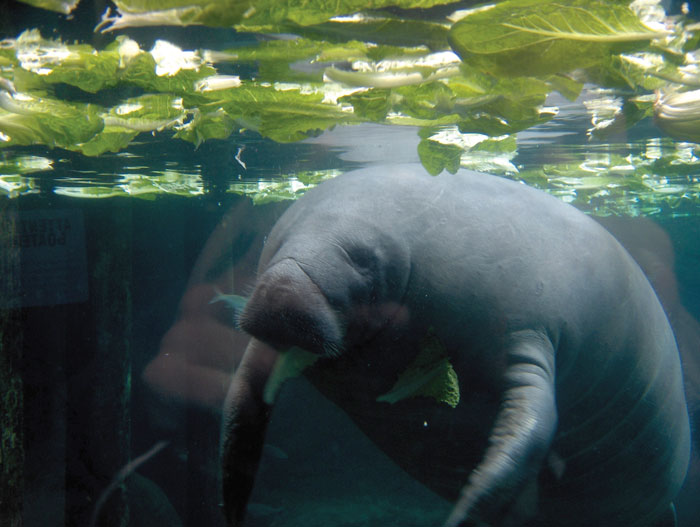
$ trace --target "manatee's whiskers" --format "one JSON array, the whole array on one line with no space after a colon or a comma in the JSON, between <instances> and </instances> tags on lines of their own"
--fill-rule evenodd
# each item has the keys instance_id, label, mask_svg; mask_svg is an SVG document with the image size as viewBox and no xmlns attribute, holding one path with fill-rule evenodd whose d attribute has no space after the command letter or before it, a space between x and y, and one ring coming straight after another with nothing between
<instances>
[{"instance_id":1,"label":"manatee's whiskers","mask_svg":"<svg viewBox=\"0 0 700 527\"><path fill-rule=\"evenodd\" d=\"M324 355L329 358L337 358L341 356L343 351L341 347L335 343L329 342L324 342L322 346L323 347Z\"/></svg>"}]
</instances>

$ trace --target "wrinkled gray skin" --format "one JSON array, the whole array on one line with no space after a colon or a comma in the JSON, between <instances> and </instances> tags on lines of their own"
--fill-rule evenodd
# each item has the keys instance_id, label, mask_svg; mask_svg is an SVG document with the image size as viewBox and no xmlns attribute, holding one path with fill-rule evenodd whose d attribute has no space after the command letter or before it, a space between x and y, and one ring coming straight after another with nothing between
<instances>
[{"instance_id":1,"label":"wrinkled gray skin","mask_svg":"<svg viewBox=\"0 0 700 527\"><path fill-rule=\"evenodd\" d=\"M613 237L587 216L543 192L501 178L469 172L430 178L419 166L390 166L347 173L307 193L282 216L269 237L260 260L258 283L238 323L253 337L232 382L225 414L223 452L223 497L228 524L241 525L257 467L270 408L262 401L262 389L278 354L295 345L323 356L307 375L320 391L342 407L370 438L409 473L456 504L445 526L625 526L673 525L671 501L683 481L689 457L689 429L677 349L667 319L643 273ZM430 398L416 397L393 404L376 402L412 360L430 329L444 346L459 377L461 401L455 410Z\"/></svg>"}]
</instances>

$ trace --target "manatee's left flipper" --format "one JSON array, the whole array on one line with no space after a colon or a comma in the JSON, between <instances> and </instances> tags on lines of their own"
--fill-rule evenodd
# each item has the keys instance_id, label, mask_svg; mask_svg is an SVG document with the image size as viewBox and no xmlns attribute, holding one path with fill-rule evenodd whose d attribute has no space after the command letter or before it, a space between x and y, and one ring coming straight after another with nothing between
<instances>
[{"instance_id":1,"label":"manatee's left flipper","mask_svg":"<svg viewBox=\"0 0 700 527\"><path fill-rule=\"evenodd\" d=\"M262 453L264 438L272 407L263 401L264 388L278 355L275 350L253 337L249 343L242 360L233 378L224 409L222 464L222 486L224 511L227 523L231 527L242 525L248 500L252 490L255 476Z\"/></svg>"},{"instance_id":2,"label":"manatee's left flipper","mask_svg":"<svg viewBox=\"0 0 700 527\"><path fill-rule=\"evenodd\" d=\"M499 524L508 518L517 501L529 483L536 477L545 458L556 428L557 419L554 380L555 359L553 346L545 334L534 331L521 331L511 335L507 345L507 366L504 379L504 391L500 408L496 417L484 457L471 474L450 516L444 527L473 527Z\"/></svg>"}]
</instances>

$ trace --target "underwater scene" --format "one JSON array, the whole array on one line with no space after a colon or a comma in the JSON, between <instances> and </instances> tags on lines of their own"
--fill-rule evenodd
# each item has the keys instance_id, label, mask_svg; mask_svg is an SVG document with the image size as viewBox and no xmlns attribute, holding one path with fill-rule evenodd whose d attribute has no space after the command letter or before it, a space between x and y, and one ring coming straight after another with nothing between
<instances>
[{"instance_id":1,"label":"underwater scene","mask_svg":"<svg viewBox=\"0 0 700 527\"><path fill-rule=\"evenodd\" d=\"M700 527L700 3L652 0L465 0L0 0L0 526L289 527Z\"/></svg>"}]
</instances>

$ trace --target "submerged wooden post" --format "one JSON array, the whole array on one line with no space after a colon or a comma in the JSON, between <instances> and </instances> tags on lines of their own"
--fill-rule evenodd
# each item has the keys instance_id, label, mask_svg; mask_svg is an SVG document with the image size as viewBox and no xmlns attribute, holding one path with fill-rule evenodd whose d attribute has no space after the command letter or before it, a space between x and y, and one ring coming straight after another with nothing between
<instances>
[{"instance_id":1,"label":"submerged wooden post","mask_svg":"<svg viewBox=\"0 0 700 527\"><path fill-rule=\"evenodd\" d=\"M0 435L0 525L22 525L22 516L24 477L23 417L23 386L20 369L22 354L22 337L21 314L19 307L15 304L19 287L19 267L20 250L16 242L16 202L0 198Z\"/></svg>"},{"instance_id":2,"label":"submerged wooden post","mask_svg":"<svg viewBox=\"0 0 700 527\"><path fill-rule=\"evenodd\" d=\"M101 527L124 527L128 525L129 513L124 484L117 485L105 500L100 500L102 494L115 476L130 460L131 425L130 417L131 371L132 293L132 212L130 203L119 200L102 202L85 208L86 237L88 250L88 281L90 294L86 307L84 327L77 336L84 343L79 350L70 350L68 359L74 378L68 380L68 397L69 411L74 411L75 420L68 419L67 428L68 439L66 477L67 497L66 524L89 526L97 503L103 503L95 524Z\"/></svg>"}]
</instances>

